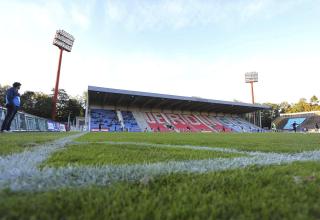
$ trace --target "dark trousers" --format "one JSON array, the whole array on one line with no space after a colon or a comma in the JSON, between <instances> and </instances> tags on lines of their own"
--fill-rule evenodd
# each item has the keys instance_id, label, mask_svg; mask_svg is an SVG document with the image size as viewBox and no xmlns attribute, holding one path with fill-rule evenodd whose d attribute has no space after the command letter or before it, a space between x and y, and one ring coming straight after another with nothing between
<instances>
[{"instance_id":1,"label":"dark trousers","mask_svg":"<svg viewBox=\"0 0 320 220\"><path fill-rule=\"evenodd\" d=\"M18 110L15 106L8 105L6 106L7 108L7 112L4 120L1 127L1 131L5 130L9 131L11 126L12 121L14 118Z\"/></svg>"}]
</instances>

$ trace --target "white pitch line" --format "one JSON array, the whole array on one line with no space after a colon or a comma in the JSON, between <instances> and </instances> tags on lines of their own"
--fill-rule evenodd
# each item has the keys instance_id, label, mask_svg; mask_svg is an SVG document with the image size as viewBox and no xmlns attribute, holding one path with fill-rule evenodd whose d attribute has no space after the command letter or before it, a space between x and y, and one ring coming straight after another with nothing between
<instances>
[{"instance_id":1,"label":"white pitch line","mask_svg":"<svg viewBox=\"0 0 320 220\"><path fill-rule=\"evenodd\" d=\"M25 152L21 154L17 154L0 159L0 189L7 188L16 191L43 191L61 188L62 187L79 187L93 185L107 185L119 181L137 181L145 178L174 173L201 173L224 170L242 168L252 165L258 165L262 166L276 164L286 164L298 161L320 161L320 151L309 151L291 154L285 153L272 153L252 152L248 157L228 158L222 158L202 160L180 161L175 161L147 164L125 165L110 166L110 165L97 167L91 166L73 166L57 168L46 168L39 170L36 166L43 161L53 152L60 148L64 147L66 143L70 142L73 137L69 137L59 141L57 141L50 145L45 145L31 152ZM212 147L189 146L184 145L190 149L196 149L200 150L217 149ZM142 143L135 143L145 146L178 146L176 145L158 145ZM249 153L235 150L231 152ZM123 142L128 144L133 142ZM229 153L231 149L226 149ZM8 161L8 165L4 164Z\"/></svg>"},{"instance_id":2,"label":"white pitch line","mask_svg":"<svg viewBox=\"0 0 320 220\"><path fill-rule=\"evenodd\" d=\"M93 144L98 144L119 145L131 145L140 146L153 147L174 148L180 148L194 150L199 150L212 151L228 153L234 153L252 155L254 156L259 155L263 155L267 153L255 151L244 151L236 149L229 148L215 147L200 146L190 145L183 145L163 144L159 144L144 142L118 142L108 141L104 141L102 142L73 142L74 145Z\"/></svg>"},{"instance_id":3,"label":"white pitch line","mask_svg":"<svg viewBox=\"0 0 320 220\"><path fill-rule=\"evenodd\" d=\"M32 177L33 173L39 172L37 166L48 158L50 154L59 149L64 147L68 143L72 141L73 139L78 137L84 134L84 133L74 135L56 140L51 143L47 143L34 147L30 150L26 150L21 153L18 153L2 157L0 157L0 189L3 181L13 180L20 177Z\"/></svg>"}]
</instances>

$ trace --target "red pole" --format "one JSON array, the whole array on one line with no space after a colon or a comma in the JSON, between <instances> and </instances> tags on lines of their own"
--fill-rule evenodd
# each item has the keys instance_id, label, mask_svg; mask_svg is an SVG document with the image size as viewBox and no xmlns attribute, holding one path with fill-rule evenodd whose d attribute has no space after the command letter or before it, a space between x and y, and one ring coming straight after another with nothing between
<instances>
[{"instance_id":1,"label":"red pole","mask_svg":"<svg viewBox=\"0 0 320 220\"><path fill-rule=\"evenodd\" d=\"M252 101L252 105L253 104L255 103L254 99L254 95L253 82L250 82L251 86ZM253 114L253 124L256 125L256 115L254 111Z\"/></svg>"},{"instance_id":2,"label":"red pole","mask_svg":"<svg viewBox=\"0 0 320 220\"><path fill-rule=\"evenodd\" d=\"M58 92L59 83L60 73L62 58L63 50L64 49L60 48L60 53L58 67L56 82L55 87L54 95L52 103L52 119L55 120L56 116L56 107Z\"/></svg>"},{"instance_id":3,"label":"red pole","mask_svg":"<svg viewBox=\"0 0 320 220\"><path fill-rule=\"evenodd\" d=\"M254 95L253 82L250 82L251 86L252 102L253 105L255 103L254 99Z\"/></svg>"}]
</instances>

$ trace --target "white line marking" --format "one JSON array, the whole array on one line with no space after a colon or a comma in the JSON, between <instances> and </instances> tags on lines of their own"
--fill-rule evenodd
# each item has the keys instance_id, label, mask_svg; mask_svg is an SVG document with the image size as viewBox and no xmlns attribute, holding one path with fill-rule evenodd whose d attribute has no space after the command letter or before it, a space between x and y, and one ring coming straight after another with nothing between
<instances>
[{"instance_id":1,"label":"white line marking","mask_svg":"<svg viewBox=\"0 0 320 220\"><path fill-rule=\"evenodd\" d=\"M53 152L64 147L68 143L76 136L72 136L56 141L51 144L46 144L38 147L32 151L29 151L4 157L0 157L0 189L7 188L16 191L43 191L55 189L63 187L78 187L92 185L107 185L119 181L138 181L146 177L153 177L166 174L186 172L184 173L201 173L224 170L242 168L252 165L258 165L262 166L276 164L286 164L298 161L320 161L320 151L309 151L298 153L275 153L253 152L241 151L233 149L207 147L203 146L175 145L167 145L131 142L102 142L109 144L130 144L151 147L180 147L188 149L201 150L210 150L231 153L243 153L249 156L234 158L221 158L202 160L180 161L174 161L148 164L126 165L121 165L113 166L109 165L97 167L91 166L72 166L57 168L45 168L41 171L36 167L46 159Z\"/></svg>"}]
</instances>

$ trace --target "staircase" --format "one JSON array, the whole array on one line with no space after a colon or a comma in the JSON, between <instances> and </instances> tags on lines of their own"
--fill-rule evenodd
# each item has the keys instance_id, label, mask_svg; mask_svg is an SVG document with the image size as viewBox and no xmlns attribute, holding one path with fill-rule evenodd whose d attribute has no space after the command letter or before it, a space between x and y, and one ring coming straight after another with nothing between
<instances>
[{"instance_id":1,"label":"staircase","mask_svg":"<svg viewBox=\"0 0 320 220\"><path fill-rule=\"evenodd\" d=\"M125 126L123 121L124 121L122 116L121 111L117 110L116 112L117 116L122 128L126 127Z\"/></svg>"},{"instance_id":2,"label":"staircase","mask_svg":"<svg viewBox=\"0 0 320 220\"><path fill-rule=\"evenodd\" d=\"M289 118L287 118L279 117L275 119L272 123L273 123L275 124L277 129L283 129L283 128L287 123Z\"/></svg>"},{"instance_id":3,"label":"staircase","mask_svg":"<svg viewBox=\"0 0 320 220\"><path fill-rule=\"evenodd\" d=\"M145 119L142 112L132 111L132 113L134 117L137 122L138 126L140 127L141 131L145 131L145 129L146 127L148 131L151 131L151 129Z\"/></svg>"},{"instance_id":4,"label":"staircase","mask_svg":"<svg viewBox=\"0 0 320 220\"><path fill-rule=\"evenodd\" d=\"M314 129L315 129L315 124L317 123L320 127L320 116L312 116L308 118L298 127L305 128L309 129L307 130Z\"/></svg>"}]
</instances>

